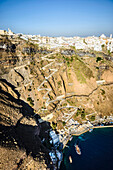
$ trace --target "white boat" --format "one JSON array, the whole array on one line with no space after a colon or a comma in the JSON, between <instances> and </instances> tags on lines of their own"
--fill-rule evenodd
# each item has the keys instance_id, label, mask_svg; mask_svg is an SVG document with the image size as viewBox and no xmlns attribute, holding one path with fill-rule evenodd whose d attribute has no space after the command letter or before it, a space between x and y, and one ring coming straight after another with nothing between
<instances>
[{"instance_id":1,"label":"white boat","mask_svg":"<svg viewBox=\"0 0 113 170\"><path fill-rule=\"evenodd\" d=\"M81 151L78 145L77 144L73 145L75 146L76 153L79 155L81 155Z\"/></svg>"},{"instance_id":2,"label":"white boat","mask_svg":"<svg viewBox=\"0 0 113 170\"><path fill-rule=\"evenodd\" d=\"M93 130L94 129L89 129L89 132L92 132Z\"/></svg>"},{"instance_id":3,"label":"white boat","mask_svg":"<svg viewBox=\"0 0 113 170\"><path fill-rule=\"evenodd\" d=\"M71 136L72 137L68 140L70 141L74 138Z\"/></svg>"},{"instance_id":4,"label":"white boat","mask_svg":"<svg viewBox=\"0 0 113 170\"><path fill-rule=\"evenodd\" d=\"M70 155L69 158L70 163L72 163L72 157Z\"/></svg>"}]
</instances>

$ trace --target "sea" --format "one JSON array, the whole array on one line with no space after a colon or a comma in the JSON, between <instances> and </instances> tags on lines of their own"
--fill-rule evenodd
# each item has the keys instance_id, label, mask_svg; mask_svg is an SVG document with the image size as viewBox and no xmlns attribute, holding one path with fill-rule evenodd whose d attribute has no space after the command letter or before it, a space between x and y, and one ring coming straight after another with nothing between
<instances>
[{"instance_id":1,"label":"sea","mask_svg":"<svg viewBox=\"0 0 113 170\"><path fill-rule=\"evenodd\" d=\"M97 128L99 129L95 129L91 132L87 132L77 137L78 136L73 136L73 139L66 144L68 145L64 148L63 153L63 160L61 164L60 170L113 170L113 128ZM74 145L77 143L81 151L81 155L79 155L76 153ZM70 163L69 158L70 155L72 159L72 163Z\"/></svg>"}]
</instances>

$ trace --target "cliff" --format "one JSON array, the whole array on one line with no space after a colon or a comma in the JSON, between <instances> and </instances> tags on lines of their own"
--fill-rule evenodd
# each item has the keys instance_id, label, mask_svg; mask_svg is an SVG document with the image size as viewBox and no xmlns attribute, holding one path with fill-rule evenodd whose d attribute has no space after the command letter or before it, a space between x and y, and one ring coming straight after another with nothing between
<instances>
[{"instance_id":1,"label":"cliff","mask_svg":"<svg viewBox=\"0 0 113 170\"><path fill-rule=\"evenodd\" d=\"M73 115L68 119L72 118L80 123L84 121L91 120L90 114L94 114L95 120L97 116L101 117L113 114L113 64L111 59L113 54L109 57L107 54L80 50L77 51L71 47L68 49L55 50L53 51L39 48L38 46L28 41L24 41L18 37L13 38L6 36L2 36L0 39L1 46L5 44L5 48L0 48L0 131L0 149L1 153L0 157L2 169L42 169L47 168L52 169L53 167L49 155L52 146L50 142L49 130L52 128L57 130L64 129L65 125L68 120L67 115ZM104 80L104 83L100 85L96 82ZM77 107L78 111L74 108Z\"/></svg>"}]
</instances>

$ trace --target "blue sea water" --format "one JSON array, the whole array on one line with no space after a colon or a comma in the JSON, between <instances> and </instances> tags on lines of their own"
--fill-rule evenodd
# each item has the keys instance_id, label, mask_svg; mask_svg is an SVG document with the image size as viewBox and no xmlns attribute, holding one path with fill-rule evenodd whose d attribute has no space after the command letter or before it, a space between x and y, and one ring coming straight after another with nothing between
<instances>
[{"instance_id":1,"label":"blue sea water","mask_svg":"<svg viewBox=\"0 0 113 170\"><path fill-rule=\"evenodd\" d=\"M95 129L91 132L89 132L85 133L78 137L74 136L73 137L72 141L69 141L67 145L69 146L69 148L67 147L66 146L63 152L63 157L64 155L63 161L62 161L60 170L113 170L113 128L98 128L100 129ZM79 155L76 153L74 145L76 142L79 146L81 150L81 155ZM72 165L69 161L69 156L73 157L72 158Z\"/></svg>"}]
</instances>

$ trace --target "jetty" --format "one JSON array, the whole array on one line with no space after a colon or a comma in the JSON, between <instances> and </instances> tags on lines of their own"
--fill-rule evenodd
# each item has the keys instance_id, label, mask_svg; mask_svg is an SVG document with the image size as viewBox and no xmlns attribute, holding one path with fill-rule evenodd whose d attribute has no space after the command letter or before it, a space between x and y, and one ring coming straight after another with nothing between
<instances>
[{"instance_id":1,"label":"jetty","mask_svg":"<svg viewBox=\"0 0 113 170\"><path fill-rule=\"evenodd\" d=\"M102 125L98 126L93 126L93 128L106 128L113 127L113 125L107 125L101 126Z\"/></svg>"}]
</instances>

